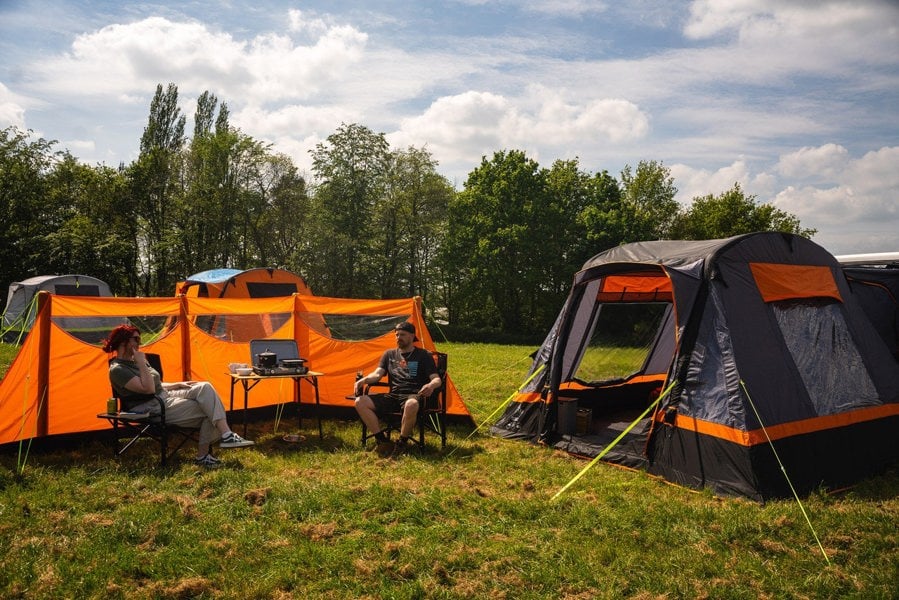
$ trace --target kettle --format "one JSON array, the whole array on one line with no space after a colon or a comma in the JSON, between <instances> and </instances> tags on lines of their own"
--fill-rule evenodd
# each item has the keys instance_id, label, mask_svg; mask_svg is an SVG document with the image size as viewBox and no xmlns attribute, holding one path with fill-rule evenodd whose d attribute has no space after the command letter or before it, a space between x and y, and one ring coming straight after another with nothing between
<instances>
[{"instance_id":1,"label":"kettle","mask_svg":"<svg viewBox=\"0 0 899 600\"><path fill-rule=\"evenodd\" d=\"M276 367L277 361L277 354L267 349L267 350L256 355L256 365L261 368L272 369Z\"/></svg>"}]
</instances>

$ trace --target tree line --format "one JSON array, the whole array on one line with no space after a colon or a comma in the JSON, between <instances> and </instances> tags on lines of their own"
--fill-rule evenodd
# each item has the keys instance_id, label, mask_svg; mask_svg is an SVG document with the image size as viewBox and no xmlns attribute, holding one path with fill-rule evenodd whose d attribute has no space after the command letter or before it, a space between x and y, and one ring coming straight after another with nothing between
<instances>
[{"instance_id":1,"label":"tree line","mask_svg":"<svg viewBox=\"0 0 899 600\"><path fill-rule=\"evenodd\" d=\"M745 194L738 184L721 194L698 197L685 209L674 199L677 190L667 167L653 159L624 168L617 179L606 171L588 172L576 160L557 160L547 169L518 150L502 150L482 159L458 191L438 172L438 163L425 148L392 149L384 136L360 124L344 124L311 150L312 176L308 182L289 158L231 125L228 107L207 90L198 98L190 137L185 130L187 120L179 108L177 85L156 88L136 161L116 167L83 164L50 141L9 126L0 132L0 285L37 275L76 273L101 278L120 296L172 296L177 282L194 273L213 268L279 267L303 276L316 295L357 298L422 297L426 307L452 326L491 333L528 336L543 333L556 316L575 272L590 256L621 243L654 239L709 239L762 230L777 230L811 237L816 231L802 228L796 217Z\"/></svg>"}]
</instances>

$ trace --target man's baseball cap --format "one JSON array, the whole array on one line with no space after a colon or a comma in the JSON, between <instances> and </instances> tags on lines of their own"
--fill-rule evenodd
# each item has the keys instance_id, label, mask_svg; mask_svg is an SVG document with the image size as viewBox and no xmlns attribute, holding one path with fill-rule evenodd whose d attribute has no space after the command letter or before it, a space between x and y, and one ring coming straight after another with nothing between
<instances>
[{"instance_id":1,"label":"man's baseball cap","mask_svg":"<svg viewBox=\"0 0 899 600\"><path fill-rule=\"evenodd\" d=\"M413 335L414 341L419 341L416 335L416 330L414 325L410 322L401 322L395 326L395 331L404 331Z\"/></svg>"}]
</instances>

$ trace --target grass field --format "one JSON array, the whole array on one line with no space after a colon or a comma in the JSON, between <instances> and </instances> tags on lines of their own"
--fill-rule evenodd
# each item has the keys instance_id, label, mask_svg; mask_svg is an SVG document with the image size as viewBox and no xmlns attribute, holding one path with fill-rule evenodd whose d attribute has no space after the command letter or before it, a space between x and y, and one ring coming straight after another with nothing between
<instances>
[{"instance_id":1,"label":"grass field","mask_svg":"<svg viewBox=\"0 0 899 600\"><path fill-rule=\"evenodd\" d=\"M549 499L585 465L583 461L540 447L452 428L446 453L433 444L425 453L390 461L359 450L357 422L327 421L321 443L310 427L302 444L285 444L271 422L250 424L254 448L220 451L226 466L209 472L192 466L187 448L169 469L159 469L152 449L113 460L108 446L92 439L54 450L31 447L23 474L16 475L19 446L3 446L0 460L0 598L459 598L559 598L575 600L594 598L897 598L899 577L899 474L896 470L838 494L814 493L802 502L828 556L826 561L796 501L777 501L763 505L681 488L638 473L599 463L555 502ZM523 381L532 347L479 344L440 344L450 357L450 373L479 424Z\"/></svg>"}]
</instances>

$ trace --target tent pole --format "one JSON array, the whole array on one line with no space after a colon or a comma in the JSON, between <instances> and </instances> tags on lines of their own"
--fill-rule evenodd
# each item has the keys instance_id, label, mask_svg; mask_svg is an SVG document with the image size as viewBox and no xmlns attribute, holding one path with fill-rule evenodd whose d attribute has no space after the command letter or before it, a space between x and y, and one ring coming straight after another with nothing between
<instances>
[{"instance_id":1,"label":"tent pole","mask_svg":"<svg viewBox=\"0 0 899 600\"><path fill-rule=\"evenodd\" d=\"M52 302L52 294L42 289L38 294L38 328L39 340L37 386L37 392L38 404L37 409L36 436L48 436L49 424L48 404L49 398L50 335L50 328L51 320L49 315Z\"/></svg>"}]
</instances>

